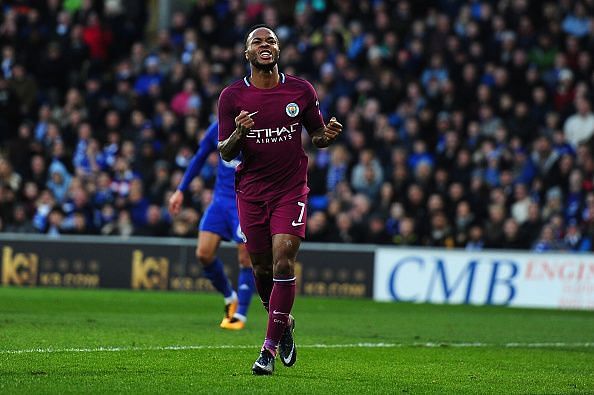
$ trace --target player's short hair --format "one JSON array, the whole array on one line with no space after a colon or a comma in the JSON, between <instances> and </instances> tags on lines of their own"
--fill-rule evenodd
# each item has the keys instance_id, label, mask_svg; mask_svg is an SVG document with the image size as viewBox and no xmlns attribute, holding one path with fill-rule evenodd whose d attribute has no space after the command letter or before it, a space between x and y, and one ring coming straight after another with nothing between
<instances>
[{"instance_id":1,"label":"player's short hair","mask_svg":"<svg viewBox=\"0 0 594 395\"><path fill-rule=\"evenodd\" d=\"M261 23L263 24L257 24L250 27L245 35L244 40L244 44L247 49L247 40L251 33L260 28L264 28L268 29L273 32L278 41L278 35L277 37L276 33L273 28L266 24Z\"/></svg>"}]
</instances>

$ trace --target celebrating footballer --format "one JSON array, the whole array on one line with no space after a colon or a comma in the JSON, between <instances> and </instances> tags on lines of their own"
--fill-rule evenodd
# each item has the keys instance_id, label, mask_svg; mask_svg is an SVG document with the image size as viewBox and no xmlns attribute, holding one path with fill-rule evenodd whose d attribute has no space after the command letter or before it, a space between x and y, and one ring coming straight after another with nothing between
<instances>
[{"instance_id":1,"label":"celebrating footballer","mask_svg":"<svg viewBox=\"0 0 594 395\"><path fill-rule=\"evenodd\" d=\"M291 313L295 297L295 282L294 265L301 241L304 237L307 211L307 157L301 144L301 133L304 126L316 148L324 148L332 144L342 131L342 126L334 117L326 125L320 113L316 91L308 81L279 72L278 63L280 51L279 42L275 32L265 26L256 26L249 31L245 43L245 57L250 65L250 75L226 87L219 97L219 149L222 159L229 161L241 153L244 161L237 167L235 184L240 224L253 265L256 287L263 304L269 314L266 335L260 354L252 368L255 375L269 375L273 373L277 351L284 366L293 366L297 356L293 335L295 320Z\"/></svg>"}]
</instances>

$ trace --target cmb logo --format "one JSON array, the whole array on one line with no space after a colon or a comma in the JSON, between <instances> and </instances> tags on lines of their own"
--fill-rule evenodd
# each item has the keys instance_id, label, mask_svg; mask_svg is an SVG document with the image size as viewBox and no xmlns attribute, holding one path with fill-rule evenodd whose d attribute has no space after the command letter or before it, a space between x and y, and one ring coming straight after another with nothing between
<instances>
[{"instance_id":1,"label":"cmb logo","mask_svg":"<svg viewBox=\"0 0 594 395\"><path fill-rule=\"evenodd\" d=\"M445 259L426 256L407 256L395 262L389 274L388 281L389 292L393 300L399 301L441 303L463 303L507 305L513 301L517 292L515 281L519 272L518 263L512 260L497 259L482 261L478 259L472 259L466 262L456 259Z\"/></svg>"},{"instance_id":2,"label":"cmb logo","mask_svg":"<svg viewBox=\"0 0 594 395\"><path fill-rule=\"evenodd\" d=\"M37 284L38 262L39 260L37 255L32 253L28 254L22 253L13 254L13 249L10 247L3 247L2 268L2 285L28 285L33 286Z\"/></svg>"},{"instance_id":3,"label":"cmb logo","mask_svg":"<svg viewBox=\"0 0 594 395\"><path fill-rule=\"evenodd\" d=\"M169 267L169 263L168 259L162 257L158 258L150 256L144 257L142 251L138 250L134 250L132 256L132 270L131 287L134 289L156 289L167 290Z\"/></svg>"}]
</instances>

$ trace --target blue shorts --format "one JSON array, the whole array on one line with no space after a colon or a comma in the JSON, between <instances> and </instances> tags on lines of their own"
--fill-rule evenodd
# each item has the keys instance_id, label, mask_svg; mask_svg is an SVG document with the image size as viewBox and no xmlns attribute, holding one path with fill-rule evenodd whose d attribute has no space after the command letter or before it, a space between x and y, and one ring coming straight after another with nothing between
<instances>
[{"instance_id":1,"label":"blue shorts","mask_svg":"<svg viewBox=\"0 0 594 395\"><path fill-rule=\"evenodd\" d=\"M206 231L214 233L220 236L224 240L228 241L232 240L238 243L244 243L245 237L242 232L240 227L238 215L237 206L235 199L217 199L215 198L205 212L200 222L199 229L201 231Z\"/></svg>"}]
</instances>

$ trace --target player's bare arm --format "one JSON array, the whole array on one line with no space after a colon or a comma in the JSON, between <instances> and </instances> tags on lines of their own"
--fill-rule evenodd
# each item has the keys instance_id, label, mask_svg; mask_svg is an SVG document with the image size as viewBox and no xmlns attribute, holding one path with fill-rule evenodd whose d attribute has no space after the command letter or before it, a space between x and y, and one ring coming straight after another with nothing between
<instances>
[{"instance_id":1,"label":"player's bare arm","mask_svg":"<svg viewBox=\"0 0 594 395\"><path fill-rule=\"evenodd\" d=\"M225 140L218 143L218 148L220 152L222 159L229 162L239 155L243 139L249 131L254 126L254 122L247 111L241 111L239 115L235 119L236 128L232 134Z\"/></svg>"},{"instance_id":2,"label":"player's bare arm","mask_svg":"<svg viewBox=\"0 0 594 395\"><path fill-rule=\"evenodd\" d=\"M318 148L325 148L332 144L340 134L343 128L343 125L337 121L335 117L332 117L329 123L324 127L319 129L312 134L312 143Z\"/></svg>"}]
</instances>

